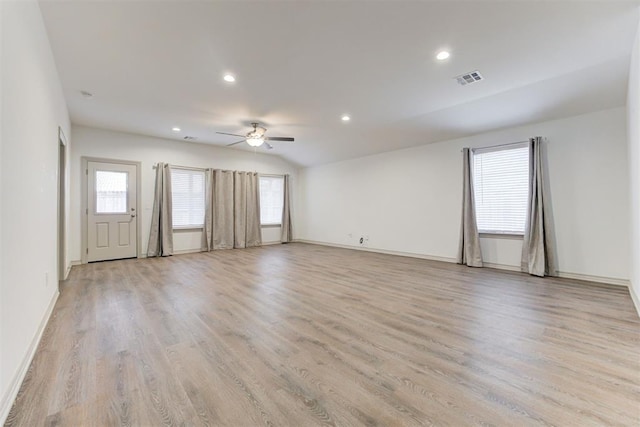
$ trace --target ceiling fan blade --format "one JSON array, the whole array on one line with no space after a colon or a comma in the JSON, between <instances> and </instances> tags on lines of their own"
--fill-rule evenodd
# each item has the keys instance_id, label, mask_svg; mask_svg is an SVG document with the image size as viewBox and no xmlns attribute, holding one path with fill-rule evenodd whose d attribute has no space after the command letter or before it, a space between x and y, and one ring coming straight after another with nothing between
<instances>
[{"instance_id":1,"label":"ceiling fan blade","mask_svg":"<svg viewBox=\"0 0 640 427\"><path fill-rule=\"evenodd\" d=\"M230 133L220 132L216 132L217 134L228 135L240 137L246 137L243 135L234 134Z\"/></svg>"},{"instance_id":2,"label":"ceiling fan blade","mask_svg":"<svg viewBox=\"0 0 640 427\"><path fill-rule=\"evenodd\" d=\"M275 141L288 142L294 142L294 138L292 137L266 137L265 140Z\"/></svg>"},{"instance_id":3,"label":"ceiling fan blade","mask_svg":"<svg viewBox=\"0 0 640 427\"><path fill-rule=\"evenodd\" d=\"M245 142L244 138L243 140L239 141L229 144L226 145L227 147L242 143L243 142Z\"/></svg>"},{"instance_id":4,"label":"ceiling fan blade","mask_svg":"<svg viewBox=\"0 0 640 427\"><path fill-rule=\"evenodd\" d=\"M273 149L273 146L267 142L265 140L264 144L266 147L266 148L270 150Z\"/></svg>"}]
</instances>

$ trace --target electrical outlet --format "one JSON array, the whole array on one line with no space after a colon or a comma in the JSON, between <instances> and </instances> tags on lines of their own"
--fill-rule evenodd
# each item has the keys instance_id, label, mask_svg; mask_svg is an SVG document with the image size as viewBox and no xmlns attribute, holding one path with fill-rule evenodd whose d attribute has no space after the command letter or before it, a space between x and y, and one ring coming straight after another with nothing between
<instances>
[{"instance_id":1,"label":"electrical outlet","mask_svg":"<svg viewBox=\"0 0 640 427\"><path fill-rule=\"evenodd\" d=\"M359 242L361 245L364 243L364 237L360 237Z\"/></svg>"}]
</instances>

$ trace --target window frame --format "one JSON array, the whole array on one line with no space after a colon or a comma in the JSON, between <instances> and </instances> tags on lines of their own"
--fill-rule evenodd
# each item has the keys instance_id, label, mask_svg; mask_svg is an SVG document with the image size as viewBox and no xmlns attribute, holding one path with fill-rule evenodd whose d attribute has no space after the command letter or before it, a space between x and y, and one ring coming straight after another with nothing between
<instances>
[{"instance_id":1,"label":"window frame","mask_svg":"<svg viewBox=\"0 0 640 427\"><path fill-rule=\"evenodd\" d=\"M182 171L186 171L194 173L202 174L203 178L203 215L202 224L190 224L174 226L173 222L173 217L174 219L173 210L176 204L172 203L172 230L177 231L202 230L204 229L204 224L206 212L206 173L205 169L185 167L179 166L170 166L171 177L171 181L172 201L173 199L173 171L176 170Z\"/></svg>"},{"instance_id":2,"label":"window frame","mask_svg":"<svg viewBox=\"0 0 640 427\"><path fill-rule=\"evenodd\" d=\"M284 174L259 174L258 176L259 192L261 212L260 223L260 228L271 228L282 227L282 215L278 222L270 223L262 223L262 189L261 182L262 178L277 178L281 180L283 188L282 195L282 207L284 210Z\"/></svg>"},{"instance_id":3,"label":"window frame","mask_svg":"<svg viewBox=\"0 0 640 427\"><path fill-rule=\"evenodd\" d=\"M473 148L471 150L472 155L471 162L471 177L473 185L474 209L474 213L476 216L476 224L478 214L477 209L477 202L475 199L476 184L475 169L475 156L479 154L525 148L530 148L530 141L520 141L522 142L509 143L496 146ZM525 224L522 232L491 230L482 231L477 223L478 233L480 237L489 238L507 239L512 240L523 240L526 229L526 216L525 219ZM530 178L530 174L528 171L527 176L527 197L526 195L527 204L530 197L529 193L531 185ZM530 168L531 161L530 157L531 153L529 152L527 164L527 168Z\"/></svg>"}]
</instances>

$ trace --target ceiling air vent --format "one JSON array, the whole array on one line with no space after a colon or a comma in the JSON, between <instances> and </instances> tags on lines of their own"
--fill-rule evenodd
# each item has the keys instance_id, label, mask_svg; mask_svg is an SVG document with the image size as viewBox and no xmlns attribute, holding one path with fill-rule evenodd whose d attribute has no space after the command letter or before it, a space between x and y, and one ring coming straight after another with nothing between
<instances>
[{"instance_id":1,"label":"ceiling air vent","mask_svg":"<svg viewBox=\"0 0 640 427\"><path fill-rule=\"evenodd\" d=\"M455 77L455 78L459 84L463 86L466 85L480 81L484 79L478 70L471 72Z\"/></svg>"},{"instance_id":2,"label":"ceiling air vent","mask_svg":"<svg viewBox=\"0 0 640 427\"><path fill-rule=\"evenodd\" d=\"M189 141L193 141L197 140L197 137L191 136L184 136L183 139Z\"/></svg>"}]
</instances>

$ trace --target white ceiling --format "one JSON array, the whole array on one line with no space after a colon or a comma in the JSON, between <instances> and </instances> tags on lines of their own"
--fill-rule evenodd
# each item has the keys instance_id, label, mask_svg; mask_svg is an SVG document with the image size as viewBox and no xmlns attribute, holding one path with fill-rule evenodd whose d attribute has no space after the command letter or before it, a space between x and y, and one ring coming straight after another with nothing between
<instances>
[{"instance_id":1,"label":"white ceiling","mask_svg":"<svg viewBox=\"0 0 640 427\"><path fill-rule=\"evenodd\" d=\"M268 127L268 136L295 136L296 144L277 143L271 152L299 165L309 166L474 134L481 132L625 105L630 51L638 23L638 1L607 1L595 2L563 1L464 2L454 1L403 2L325 1L146 2L41 1L41 6L73 123L181 140L184 135L196 136L199 142L223 146L238 138L216 135L216 131L245 134L251 121L258 121ZM462 87L453 78L457 75L478 69L486 80ZM452 58L442 63L433 56L442 48L450 49ZM234 84L225 83L221 76L230 71L238 78ZM352 115L351 123L340 122L343 112ZM82 98L81 89L94 93L93 99ZM170 130L174 125L183 129L179 135ZM251 149L245 144L238 144L237 149Z\"/></svg>"}]
</instances>

